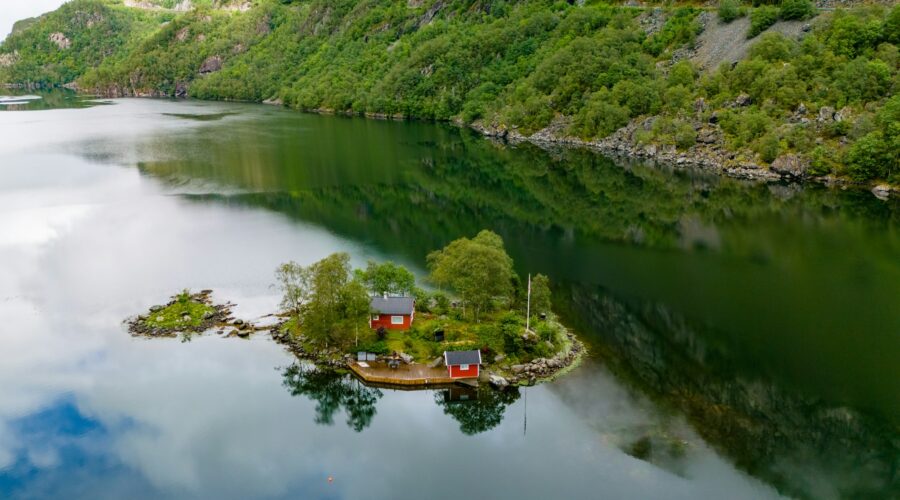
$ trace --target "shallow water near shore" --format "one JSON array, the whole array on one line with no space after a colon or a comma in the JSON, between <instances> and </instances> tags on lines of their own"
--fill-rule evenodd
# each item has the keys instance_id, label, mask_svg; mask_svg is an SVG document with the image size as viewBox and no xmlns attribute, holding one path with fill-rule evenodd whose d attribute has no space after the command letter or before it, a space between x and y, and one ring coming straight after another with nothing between
<instances>
[{"instance_id":1,"label":"shallow water near shore","mask_svg":"<svg viewBox=\"0 0 900 500\"><path fill-rule=\"evenodd\" d=\"M616 163L589 152L504 146L452 126L304 115L262 105L125 99L99 107L0 112L0 376L0 497L7 498L489 498L660 498L890 497L900 495L900 204L859 191L808 186L753 184L697 172ZM554 283L556 308L591 349L581 366L551 383L504 394L375 389L301 365L263 333L246 340L205 335L192 340L131 338L121 321L184 288L213 289L215 302L234 301L236 316L252 320L277 308L273 269L289 259L308 264L335 251L348 251L357 266L369 259L393 259L423 275L426 252L487 227L503 236L520 272L546 273Z\"/></svg>"}]
</instances>

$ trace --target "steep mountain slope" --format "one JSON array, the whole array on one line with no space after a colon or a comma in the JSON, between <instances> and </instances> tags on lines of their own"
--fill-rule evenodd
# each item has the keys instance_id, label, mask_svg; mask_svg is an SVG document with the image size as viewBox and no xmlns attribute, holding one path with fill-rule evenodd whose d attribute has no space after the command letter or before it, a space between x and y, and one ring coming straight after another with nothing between
<instances>
[{"instance_id":1,"label":"steep mountain slope","mask_svg":"<svg viewBox=\"0 0 900 500\"><path fill-rule=\"evenodd\" d=\"M788 177L839 176L859 181L900 182L900 97L896 97L900 59L900 7L871 6L825 13L815 17L809 0L784 0L782 6L750 9L749 19L724 30L716 13L695 8L630 8L594 2L555 2L535 0L193 0L75 0L17 32L0 46L0 81L58 84L76 81L82 89L114 96L190 96L208 99L275 100L300 109L462 121L496 136L583 144L644 156L702 164L751 177ZM713 67L733 55L709 54L717 32L748 35L747 30L763 31L741 61ZM742 44L733 44L739 56L748 51ZM770 25L780 17L794 23Z\"/></svg>"},{"instance_id":2,"label":"steep mountain slope","mask_svg":"<svg viewBox=\"0 0 900 500\"><path fill-rule=\"evenodd\" d=\"M0 81L17 82L36 82L44 84L67 84L82 76L87 69L120 58L129 53L130 41L145 35L158 26L162 19L155 15L122 7L103 0L79 0L62 5L58 10L40 17L17 23L9 37L0 46Z\"/></svg>"}]
</instances>

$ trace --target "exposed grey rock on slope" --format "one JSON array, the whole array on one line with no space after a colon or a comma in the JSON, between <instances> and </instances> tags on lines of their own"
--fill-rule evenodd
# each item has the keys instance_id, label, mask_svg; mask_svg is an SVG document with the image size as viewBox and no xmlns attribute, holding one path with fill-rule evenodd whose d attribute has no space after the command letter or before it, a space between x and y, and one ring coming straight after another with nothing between
<instances>
[{"instance_id":1,"label":"exposed grey rock on slope","mask_svg":"<svg viewBox=\"0 0 900 500\"><path fill-rule=\"evenodd\" d=\"M694 53L690 59L703 69L711 71L716 69L722 63L732 64L745 58L751 46L763 35L770 32L777 32L789 38L800 38L804 34L803 27L810 21L779 21L760 35L751 39L746 38L750 25L749 17L745 16L726 24L720 21L717 15L710 13L710 20L706 24L704 31L698 36Z\"/></svg>"}]
</instances>

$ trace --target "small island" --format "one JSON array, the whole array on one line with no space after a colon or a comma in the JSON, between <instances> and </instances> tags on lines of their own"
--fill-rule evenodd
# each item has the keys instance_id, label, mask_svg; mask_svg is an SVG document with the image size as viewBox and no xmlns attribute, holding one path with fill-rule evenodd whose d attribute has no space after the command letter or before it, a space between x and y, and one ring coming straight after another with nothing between
<instances>
[{"instance_id":1,"label":"small island","mask_svg":"<svg viewBox=\"0 0 900 500\"><path fill-rule=\"evenodd\" d=\"M149 313L126 321L132 334L153 337L182 335L183 342L206 330L246 339L253 332L266 330L298 358L332 370L347 370L369 385L414 388L486 382L499 389L512 385L531 385L555 377L578 363L586 348L559 320L552 310L550 281L545 275L519 277L499 235L486 230L471 238L461 238L427 256L429 290L419 286L414 274L400 264L370 261L364 269L352 269L348 253L336 253L308 266L289 261L276 269L276 283L282 294L279 312L270 316L278 319L270 326L261 327L231 316L231 304L216 305L211 302L209 289L196 294L184 291L164 306L154 306Z\"/></svg>"},{"instance_id":2,"label":"small island","mask_svg":"<svg viewBox=\"0 0 900 500\"><path fill-rule=\"evenodd\" d=\"M185 290L171 298L169 302L164 305L157 305L150 308L147 314L137 316L126 320L130 333L135 336L156 337L175 337L181 334L183 341L188 341L193 334L200 334L218 325L225 324L230 318L231 304L219 305L213 304L211 300L212 290L206 290L193 294L189 290Z\"/></svg>"}]
</instances>

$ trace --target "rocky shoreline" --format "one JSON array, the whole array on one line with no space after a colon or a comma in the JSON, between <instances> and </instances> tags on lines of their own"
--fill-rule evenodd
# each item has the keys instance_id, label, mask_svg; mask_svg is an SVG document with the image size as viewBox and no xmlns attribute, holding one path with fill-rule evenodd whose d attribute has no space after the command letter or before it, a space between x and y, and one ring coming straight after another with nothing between
<instances>
[{"instance_id":1,"label":"rocky shoreline","mask_svg":"<svg viewBox=\"0 0 900 500\"><path fill-rule=\"evenodd\" d=\"M282 321L271 327L271 335L273 340L282 346L299 360L313 362L317 367L332 369L347 369L349 363L353 358L352 354L342 353L338 348L327 348L313 352L307 349L302 343L303 338L296 339L282 330L287 321Z\"/></svg>"},{"instance_id":2,"label":"rocky shoreline","mask_svg":"<svg viewBox=\"0 0 900 500\"><path fill-rule=\"evenodd\" d=\"M214 311L204 314L200 325L186 325L177 327L159 326L150 326L149 322L153 320L155 315L167 308L177 303L177 296L173 296L166 304L150 306L148 314L138 315L125 320L129 333L133 336L156 337L175 337L179 334L186 333L201 333L215 327L216 325L224 323L231 313L231 304L213 304L211 298L212 290L202 290L201 292L190 295L189 300L212 307ZM162 321L162 316L156 316L157 320Z\"/></svg>"},{"instance_id":3,"label":"rocky shoreline","mask_svg":"<svg viewBox=\"0 0 900 500\"><path fill-rule=\"evenodd\" d=\"M538 358L528 363L513 365L499 373L495 373L490 366L484 372L486 381L496 388L502 389L508 386L531 386L544 382L549 382L575 368L579 365L587 351L583 343L572 333L567 331L566 335L569 342L569 348L550 358Z\"/></svg>"},{"instance_id":4,"label":"rocky shoreline","mask_svg":"<svg viewBox=\"0 0 900 500\"><path fill-rule=\"evenodd\" d=\"M886 200L891 195L900 196L900 186L883 183L856 182L846 178L832 175L814 176L809 173L809 160L791 152L780 156L768 166L743 158L740 154L723 148L722 134L717 125L717 116L714 112L707 123L696 122L697 144L680 152L674 145L640 144L635 135L641 130L650 130L657 117L653 116L636 119L605 138L587 140L564 133L571 120L560 116L548 126L530 135L523 134L518 129L479 120L469 123L454 119L454 125L473 130L488 138L512 144L531 143L543 149L562 148L585 148L613 158L654 162L659 165L698 169L738 179L762 182L787 182L796 183L813 182L836 188L869 188L870 192L879 199ZM300 110L322 115L357 116L379 120L401 121L415 119L400 114L342 111L324 108ZM806 108L802 104L793 117L795 121L826 123L830 121L841 121L846 111L823 108L816 116L808 117ZM731 105L737 107L749 105L749 96L741 95ZM706 103L701 98L694 105L698 113L706 110ZM285 106L280 99L263 101L263 104Z\"/></svg>"},{"instance_id":5,"label":"rocky shoreline","mask_svg":"<svg viewBox=\"0 0 900 500\"><path fill-rule=\"evenodd\" d=\"M869 187L872 194L880 199L887 199L891 194L900 195L900 187L882 183L862 183L831 175L823 176L813 176L808 173L809 162L794 153L780 156L768 167L753 161L741 158L739 154L725 149L722 145L721 131L715 125L715 117L710 124L694 123L698 139L695 145L680 152L674 145L640 144L635 136L641 131L650 131L656 117L651 116L634 120L609 136L601 139L587 140L564 133L569 124L565 118L559 117L547 127L529 135L522 134L517 128L510 128L497 124L478 121L468 124L457 121L458 125L468 127L487 137L513 144L530 143L545 149L564 147L579 147L589 149L607 156L631 160L649 161L678 168L695 168L738 179L766 182L816 182L831 187ZM839 120L841 111L827 110L817 120ZM698 102L694 107L702 107L704 103Z\"/></svg>"},{"instance_id":6,"label":"rocky shoreline","mask_svg":"<svg viewBox=\"0 0 900 500\"><path fill-rule=\"evenodd\" d=\"M200 334L210 331L225 337L233 337L248 338L253 332L269 330L269 327L255 325L251 322L236 318L232 314L233 303L215 304L211 300L212 290L203 290L189 296L190 300L209 306L213 309L206 313L198 325L181 325L177 327L165 326L150 326L147 319L152 319L154 315L168 307L175 305L177 301L177 296L173 296L166 304L152 306L147 314L134 316L125 320L129 333L133 336L154 338L161 337L176 337L181 334Z\"/></svg>"}]
</instances>

